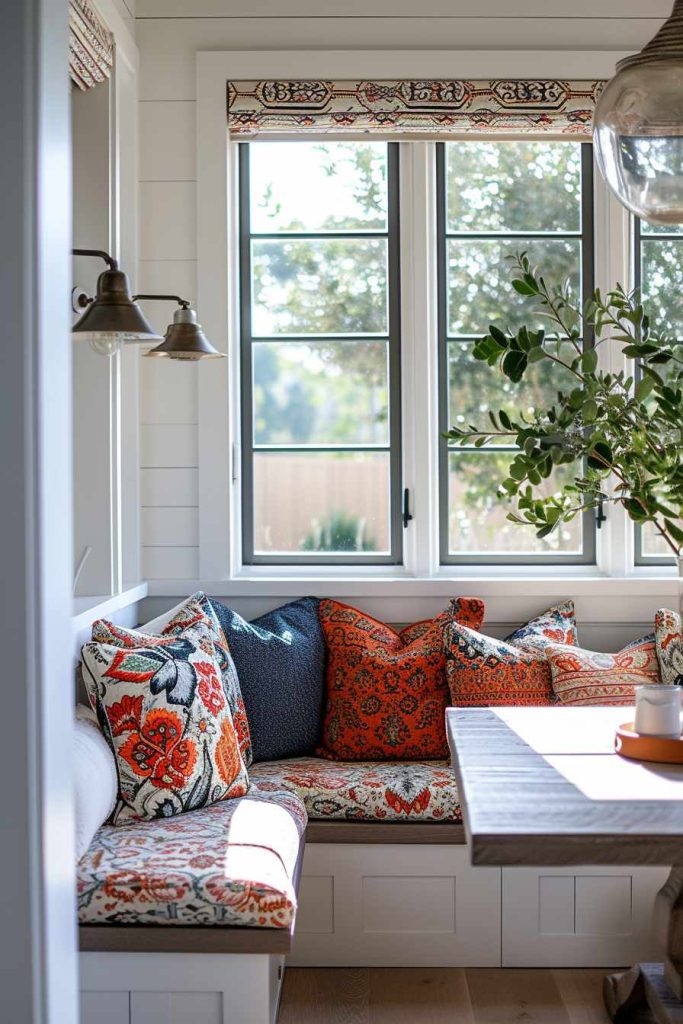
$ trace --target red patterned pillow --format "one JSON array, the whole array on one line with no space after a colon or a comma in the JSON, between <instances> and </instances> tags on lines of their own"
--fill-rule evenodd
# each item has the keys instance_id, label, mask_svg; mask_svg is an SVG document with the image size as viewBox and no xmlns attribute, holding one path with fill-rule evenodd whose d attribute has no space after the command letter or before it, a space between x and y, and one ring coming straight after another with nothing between
<instances>
[{"instance_id":1,"label":"red patterned pillow","mask_svg":"<svg viewBox=\"0 0 683 1024\"><path fill-rule=\"evenodd\" d=\"M445 626L444 635L447 678L452 705L460 707L546 705L552 703L552 691L549 666L543 654L531 648L524 649L482 634L453 620Z\"/></svg>"},{"instance_id":2,"label":"red patterned pillow","mask_svg":"<svg viewBox=\"0 0 683 1024\"><path fill-rule=\"evenodd\" d=\"M106 620L97 620L92 626L92 640L121 647L134 647L143 645L142 637L182 635L187 629L201 622L211 631L216 659L220 667L223 685L238 738L244 763L248 767L253 761L251 738L247 716L236 669L223 629L209 600L203 592L198 591L167 613L135 630L116 625Z\"/></svg>"},{"instance_id":3,"label":"red patterned pillow","mask_svg":"<svg viewBox=\"0 0 683 1024\"><path fill-rule=\"evenodd\" d=\"M551 669L553 690L560 703L571 706L598 705L626 706L635 704L635 686L650 685L661 682L654 638L650 636L632 643L616 654L608 654L584 650L576 647L557 645L546 647L546 653Z\"/></svg>"},{"instance_id":4,"label":"red patterned pillow","mask_svg":"<svg viewBox=\"0 0 683 1024\"><path fill-rule=\"evenodd\" d=\"M677 612L667 609L658 609L655 618L655 636L656 650L662 682L667 685L676 685L683 686L683 630L680 616Z\"/></svg>"},{"instance_id":5,"label":"red patterned pillow","mask_svg":"<svg viewBox=\"0 0 683 1024\"><path fill-rule=\"evenodd\" d=\"M453 616L481 624L483 617L483 602L472 598L463 598L453 602L451 608L434 619L412 625L399 632L353 608L331 600L321 600L319 613L328 651L327 684L327 703L321 748L316 753L331 760L419 760L445 758L448 754L443 718L448 702L442 635L444 624Z\"/></svg>"},{"instance_id":6,"label":"red patterned pillow","mask_svg":"<svg viewBox=\"0 0 683 1024\"><path fill-rule=\"evenodd\" d=\"M98 721L116 757L119 792L113 823L172 816L227 798L245 795L248 787L248 778L235 730L210 625L204 618L191 624L178 635L158 636L128 634L125 645L91 642L82 647L83 677L98 714Z\"/></svg>"}]
</instances>

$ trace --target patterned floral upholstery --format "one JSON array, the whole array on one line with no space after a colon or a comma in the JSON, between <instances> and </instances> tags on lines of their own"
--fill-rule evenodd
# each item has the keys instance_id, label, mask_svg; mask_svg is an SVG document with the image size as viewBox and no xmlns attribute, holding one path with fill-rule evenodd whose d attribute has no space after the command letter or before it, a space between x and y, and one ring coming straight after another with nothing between
<instances>
[{"instance_id":1,"label":"patterned floral upholstery","mask_svg":"<svg viewBox=\"0 0 683 1024\"><path fill-rule=\"evenodd\" d=\"M677 612L667 609L661 609L656 612L655 623L655 632L656 650L661 676L661 681L666 685L683 685L683 630L681 622L681 617Z\"/></svg>"},{"instance_id":2,"label":"patterned floral upholstery","mask_svg":"<svg viewBox=\"0 0 683 1024\"><path fill-rule=\"evenodd\" d=\"M616 654L588 651L575 646L559 645L546 647L546 655L551 668L553 689L561 704L573 706L596 705L619 706L632 706L635 701L635 686L661 683L654 636L648 636L631 643Z\"/></svg>"},{"instance_id":3,"label":"patterned floral upholstery","mask_svg":"<svg viewBox=\"0 0 683 1024\"><path fill-rule=\"evenodd\" d=\"M297 794L303 802L311 819L372 821L403 821L462 822L462 816L453 774L447 762L335 762L314 758L295 759L260 763L252 766L249 779L263 791L268 788L276 792L285 788Z\"/></svg>"},{"instance_id":4,"label":"patterned floral upholstery","mask_svg":"<svg viewBox=\"0 0 683 1024\"><path fill-rule=\"evenodd\" d=\"M252 784L248 797L221 802L165 820L136 822L123 826L102 826L77 866L78 918L81 924L110 924L231 926L289 928L297 907L293 876L307 817L303 805L294 793Z\"/></svg>"}]
</instances>

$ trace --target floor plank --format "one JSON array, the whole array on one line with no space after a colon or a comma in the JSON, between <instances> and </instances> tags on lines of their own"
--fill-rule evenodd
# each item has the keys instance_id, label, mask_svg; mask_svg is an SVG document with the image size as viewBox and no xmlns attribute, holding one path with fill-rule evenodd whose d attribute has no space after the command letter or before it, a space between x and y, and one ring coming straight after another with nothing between
<instances>
[{"instance_id":1,"label":"floor plank","mask_svg":"<svg viewBox=\"0 0 683 1024\"><path fill-rule=\"evenodd\" d=\"M550 971L537 969L477 969L466 971L468 987L473 1010L475 1024L572 1024L557 986Z\"/></svg>"},{"instance_id":2,"label":"floor plank","mask_svg":"<svg viewBox=\"0 0 683 1024\"><path fill-rule=\"evenodd\" d=\"M572 1024L551 971L546 970L526 969L482 969L466 971L475 1024L516 1024L520 1022L527 1024Z\"/></svg>"},{"instance_id":3,"label":"floor plank","mask_svg":"<svg viewBox=\"0 0 683 1024\"><path fill-rule=\"evenodd\" d=\"M285 973L278 1024L372 1024L369 1014L369 983L368 970L364 968L291 968Z\"/></svg>"},{"instance_id":4,"label":"floor plank","mask_svg":"<svg viewBox=\"0 0 683 1024\"><path fill-rule=\"evenodd\" d=\"M609 1019L605 1010L602 997L603 982L605 975L612 972L604 969L554 969L552 974L570 1018L571 1024L609 1024Z\"/></svg>"},{"instance_id":5,"label":"floor plank","mask_svg":"<svg viewBox=\"0 0 683 1024\"><path fill-rule=\"evenodd\" d=\"M290 968L286 972L278 1024L609 1024L600 997L605 970L480 969L412 968L408 969L342 968Z\"/></svg>"},{"instance_id":6,"label":"floor plank","mask_svg":"<svg viewBox=\"0 0 683 1024\"><path fill-rule=\"evenodd\" d=\"M411 968L402 970L388 969L370 969L369 975L370 1015L370 1024L459 1024L474 1024L464 969Z\"/></svg>"}]
</instances>

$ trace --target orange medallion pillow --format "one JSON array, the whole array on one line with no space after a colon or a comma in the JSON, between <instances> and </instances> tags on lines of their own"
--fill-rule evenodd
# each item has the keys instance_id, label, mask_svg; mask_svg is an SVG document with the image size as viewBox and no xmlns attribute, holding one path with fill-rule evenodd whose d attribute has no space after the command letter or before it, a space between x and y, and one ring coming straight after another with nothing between
<instances>
[{"instance_id":1,"label":"orange medallion pillow","mask_svg":"<svg viewBox=\"0 0 683 1024\"><path fill-rule=\"evenodd\" d=\"M650 685L661 682L654 637L650 636L633 642L615 655L589 651L577 647L554 645L546 647L546 655L551 669L553 690L560 704L572 706L600 705L613 706L629 706L635 703L635 686Z\"/></svg>"},{"instance_id":2,"label":"orange medallion pillow","mask_svg":"<svg viewBox=\"0 0 683 1024\"><path fill-rule=\"evenodd\" d=\"M327 699L322 741L317 755L333 760L421 760L448 757L444 718L448 700L442 635L444 626L451 618L479 626L483 620L484 606L479 599L463 598L452 602L452 608L431 620L416 623L399 632L356 609L332 600L321 600L319 612L328 652L327 681Z\"/></svg>"},{"instance_id":3,"label":"orange medallion pillow","mask_svg":"<svg viewBox=\"0 0 683 1024\"><path fill-rule=\"evenodd\" d=\"M545 646L551 641L560 641L568 645L576 643L576 626L573 602L569 601L550 609L513 632L506 640L499 640L462 625L455 618L446 625L444 633L447 678L452 704L459 707L546 705L553 702L550 669L544 653Z\"/></svg>"}]
</instances>

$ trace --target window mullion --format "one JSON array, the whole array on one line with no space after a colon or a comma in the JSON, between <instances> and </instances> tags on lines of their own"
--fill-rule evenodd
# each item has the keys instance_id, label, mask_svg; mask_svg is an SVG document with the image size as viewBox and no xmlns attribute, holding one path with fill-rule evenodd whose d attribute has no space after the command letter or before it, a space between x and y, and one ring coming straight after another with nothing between
<instances>
[{"instance_id":1,"label":"window mullion","mask_svg":"<svg viewBox=\"0 0 683 1024\"><path fill-rule=\"evenodd\" d=\"M438 411L438 364L435 197L435 144L427 141L400 144L401 174L401 280L403 452L403 485L410 490L411 508L414 518L404 532L404 562L408 573L422 576L434 574L439 564L438 525L438 460L439 438Z\"/></svg>"},{"instance_id":2,"label":"window mullion","mask_svg":"<svg viewBox=\"0 0 683 1024\"><path fill-rule=\"evenodd\" d=\"M594 175L595 241L595 285L605 296L619 281L627 288L633 287L632 219L626 210L611 193L600 174ZM597 533L597 548L596 557L598 569L607 575L626 576L632 569L634 561L634 537L632 525L621 505L611 504L606 510L608 518ZM630 369L631 365L618 343L608 342L598 347L599 365L603 371L615 374Z\"/></svg>"}]
</instances>

